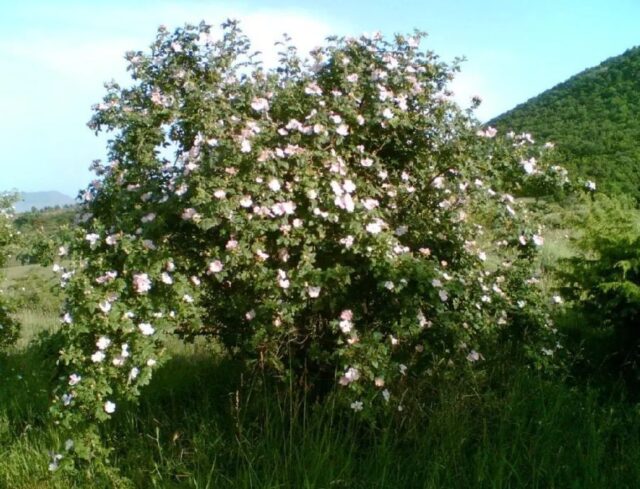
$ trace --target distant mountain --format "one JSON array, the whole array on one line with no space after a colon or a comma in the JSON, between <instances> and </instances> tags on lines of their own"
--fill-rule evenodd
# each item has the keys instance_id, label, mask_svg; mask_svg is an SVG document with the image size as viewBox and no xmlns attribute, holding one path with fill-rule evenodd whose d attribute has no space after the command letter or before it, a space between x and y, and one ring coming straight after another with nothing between
<instances>
[{"instance_id":1,"label":"distant mountain","mask_svg":"<svg viewBox=\"0 0 640 489\"><path fill-rule=\"evenodd\" d=\"M529 132L540 142L550 141L556 143L558 161L574 173L595 180L600 189L610 192L631 194L640 200L640 47L635 47L616 57L608 59L599 65L581 72L562 83L546 91L487 123L503 131Z\"/></svg>"},{"instance_id":2,"label":"distant mountain","mask_svg":"<svg viewBox=\"0 0 640 489\"><path fill-rule=\"evenodd\" d=\"M75 204L74 199L66 195L56 191L46 191L42 192L26 192L20 193L19 201L15 205L16 212L26 212L31 210L32 208L41 209L48 207L71 205Z\"/></svg>"}]
</instances>

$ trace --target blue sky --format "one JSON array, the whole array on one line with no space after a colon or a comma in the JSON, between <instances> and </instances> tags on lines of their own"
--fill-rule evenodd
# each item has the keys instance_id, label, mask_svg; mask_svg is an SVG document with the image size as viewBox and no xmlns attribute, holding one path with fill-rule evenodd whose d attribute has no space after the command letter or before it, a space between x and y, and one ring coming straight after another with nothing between
<instances>
[{"instance_id":1,"label":"blue sky","mask_svg":"<svg viewBox=\"0 0 640 489\"><path fill-rule=\"evenodd\" d=\"M468 58L452 87L460 104L467 105L471 96L480 95L484 101L476 116L484 121L583 70L640 43L640 1L634 0L511 0L459 1L449 0L381 1L315 0L310 2L280 1L218 1L208 0L154 1L0 0L0 190L17 189L25 191L58 190L73 196L90 181L89 162L105 156L105 138L95 136L85 125L91 115L90 106L100 101L106 80L127 81L123 52L148 47L160 23L171 28L203 20L215 25L230 17L239 18L257 48L267 51L281 33L288 32L303 50L320 44L326 35L381 31L384 35L421 29L430 33L424 46L448 61L459 55Z\"/></svg>"}]
</instances>

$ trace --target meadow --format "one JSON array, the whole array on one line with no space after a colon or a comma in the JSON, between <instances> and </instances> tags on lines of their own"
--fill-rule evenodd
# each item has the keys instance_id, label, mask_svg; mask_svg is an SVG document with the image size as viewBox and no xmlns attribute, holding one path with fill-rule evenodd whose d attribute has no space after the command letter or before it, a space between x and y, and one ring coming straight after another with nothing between
<instances>
[{"instance_id":1,"label":"meadow","mask_svg":"<svg viewBox=\"0 0 640 489\"><path fill-rule=\"evenodd\" d=\"M409 414L401 412L374 427L328 402L318 403L301 395L298 388L273 383L257 374L248 376L213 344L198 340L192 344L171 343L173 359L160 369L143 393L139 405L124 407L124 415L101 427L101 436L114 447L109 468L97 467L103 487L170 488L428 488L463 487L509 488L513 487L568 488L636 487L640 476L640 417L623 384L600 385L571 374L571 370L555 375L542 374L522 366L499 364L472 382L449 379L428 383L422 408ZM60 372L57 364L60 294L53 292L53 272L40 266L13 264L5 269L4 289L12 292L20 305L18 316L23 324L21 341L10 352L0 358L0 487L9 489L87 487L85 482L60 474L51 479L49 448L62 443L59 432L47 421L52 388ZM570 252L565 229L551 229L540 266L548 268Z\"/></svg>"}]
</instances>

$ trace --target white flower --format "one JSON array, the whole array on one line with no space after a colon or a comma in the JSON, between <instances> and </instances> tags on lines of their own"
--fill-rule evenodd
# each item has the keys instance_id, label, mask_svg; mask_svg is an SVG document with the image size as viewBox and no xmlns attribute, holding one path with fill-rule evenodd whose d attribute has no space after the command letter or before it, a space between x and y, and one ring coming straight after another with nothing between
<instances>
[{"instance_id":1,"label":"white flower","mask_svg":"<svg viewBox=\"0 0 640 489\"><path fill-rule=\"evenodd\" d=\"M320 291L321 291L321 287L317 286L309 286L307 289L308 294L310 298L315 298L319 297Z\"/></svg>"},{"instance_id":2,"label":"white flower","mask_svg":"<svg viewBox=\"0 0 640 489\"><path fill-rule=\"evenodd\" d=\"M388 389L384 389L382 392L382 395L385 401L385 402L389 402L390 397L390 393Z\"/></svg>"},{"instance_id":3,"label":"white flower","mask_svg":"<svg viewBox=\"0 0 640 489\"><path fill-rule=\"evenodd\" d=\"M138 327L140 331L143 335L148 336L152 335L156 332L155 331L154 327L149 323L139 323Z\"/></svg>"},{"instance_id":4,"label":"white flower","mask_svg":"<svg viewBox=\"0 0 640 489\"><path fill-rule=\"evenodd\" d=\"M275 179L270 180L268 184L268 186L272 191L276 192L280 190L281 189L281 185L279 181L278 180L274 178Z\"/></svg>"},{"instance_id":5,"label":"white flower","mask_svg":"<svg viewBox=\"0 0 640 489\"><path fill-rule=\"evenodd\" d=\"M595 191L596 189L596 183L590 180L588 180L585 182L585 186L588 190L592 191Z\"/></svg>"},{"instance_id":6,"label":"white flower","mask_svg":"<svg viewBox=\"0 0 640 489\"><path fill-rule=\"evenodd\" d=\"M544 239L542 236L535 234L532 237L532 239L533 243L537 246L542 246L544 243Z\"/></svg>"},{"instance_id":7,"label":"white flower","mask_svg":"<svg viewBox=\"0 0 640 489\"><path fill-rule=\"evenodd\" d=\"M58 249L58 256L62 257L66 255L67 255L68 251L66 247L62 246L61 245Z\"/></svg>"},{"instance_id":8,"label":"white flower","mask_svg":"<svg viewBox=\"0 0 640 489\"><path fill-rule=\"evenodd\" d=\"M111 310L112 306L110 302L105 300L99 303L99 307L102 312L106 314Z\"/></svg>"},{"instance_id":9,"label":"white flower","mask_svg":"<svg viewBox=\"0 0 640 489\"><path fill-rule=\"evenodd\" d=\"M353 410L356 412L362 411L363 407L363 402L361 401L354 401L350 406L352 410Z\"/></svg>"},{"instance_id":10,"label":"white flower","mask_svg":"<svg viewBox=\"0 0 640 489\"><path fill-rule=\"evenodd\" d=\"M100 363L101 362L105 359L105 355L104 352L100 351L96 351L91 357L92 362L96 363Z\"/></svg>"},{"instance_id":11,"label":"white flower","mask_svg":"<svg viewBox=\"0 0 640 489\"><path fill-rule=\"evenodd\" d=\"M156 214L154 213L149 213L141 218L141 222L146 223L151 222L156 219Z\"/></svg>"},{"instance_id":12,"label":"white flower","mask_svg":"<svg viewBox=\"0 0 640 489\"><path fill-rule=\"evenodd\" d=\"M139 294L143 294L147 292L151 289L151 281L149 277L145 272L140 274L134 274L133 279L133 285L135 292Z\"/></svg>"},{"instance_id":13,"label":"white flower","mask_svg":"<svg viewBox=\"0 0 640 489\"><path fill-rule=\"evenodd\" d=\"M358 79L358 74L354 74L356 73L352 74L351 74L346 77L346 80L351 83L357 83Z\"/></svg>"},{"instance_id":14,"label":"white flower","mask_svg":"<svg viewBox=\"0 0 640 489\"><path fill-rule=\"evenodd\" d=\"M320 87L314 82L310 82L305 88L305 94L312 95L322 95L322 91Z\"/></svg>"},{"instance_id":15,"label":"white flower","mask_svg":"<svg viewBox=\"0 0 640 489\"><path fill-rule=\"evenodd\" d=\"M383 221L379 219L376 219L376 220L366 225L366 231L371 234L375 235L380 233L382 230L383 225Z\"/></svg>"},{"instance_id":16,"label":"white flower","mask_svg":"<svg viewBox=\"0 0 640 489\"><path fill-rule=\"evenodd\" d=\"M188 294L184 294L182 298L183 301L190 304L194 302L194 300L192 296Z\"/></svg>"},{"instance_id":17,"label":"white flower","mask_svg":"<svg viewBox=\"0 0 640 489\"><path fill-rule=\"evenodd\" d=\"M447 301L449 297L447 292L445 290L441 289L439 292L439 297L441 300L441 301L445 302Z\"/></svg>"},{"instance_id":18,"label":"white flower","mask_svg":"<svg viewBox=\"0 0 640 489\"><path fill-rule=\"evenodd\" d=\"M223 263L219 260L215 260L209 263L207 270L207 274L211 274L218 273L222 271L224 267Z\"/></svg>"},{"instance_id":19,"label":"white flower","mask_svg":"<svg viewBox=\"0 0 640 489\"><path fill-rule=\"evenodd\" d=\"M473 363L474 362L478 361L481 358L479 353L477 351L473 350L471 350L471 352L466 357L468 361Z\"/></svg>"},{"instance_id":20,"label":"white flower","mask_svg":"<svg viewBox=\"0 0 640 489\"><path fill-rule=\"evenodd\" d=\"M350 235L349 235L344 238L341 238L339 242L343 245L348 249L349 248L353 245L354 241L354 237Z\"/></svg>"},{"instance_id":21,"label":"white flower","mask_svg":"<svg viewBox=\"0 0 640 489\"><path fill-rule=\"evenodd\" d=\"M74 396L75 395L66 393L61 396L61 400L62 400L64 406L68 406L71 402L73 399Z\"/></svg>"},{"instance_id":22,"label":"white flower","mask_svg":"<svg viewBox=\"0 0 640 489\"><path fill-rule=\"evenodd\" d=\"M116 404L111 401L106 401L104 405L104 410L107 414L111 414L115 412L116 408Z\"/></svg>"},{"instance_id":23,"label":"white flower","mask_svg":"<svg viewBox=\"0 0 640 489\"><path fill-rule=\"evenodd\" d=\"M337 127L336 132L337 134L343 136L343 137L348 135L349 133L349 129L347 125L345 124L341 124Z\"/></svg>"},{"instance_id":24,"label":"white flower","mask_svg":"<svg viewBox=\"0 0 640 489\"><path fill-rule=\"evenodd\" d=\"M146 364L148 367L152 367L156 365L156 360L152 358L151 358L147 360Z\"/></svg>"},{"instance_id":25,"label":"white flower","mask_svg":"<svg viewBox=\"0 0 640 489\"><path fill-rule=\"evenodd\" d=\"M242 139L241 141L241 145L240 150L242 153L248 153L251 151L252 147L250 141L246 139Z\"/></svg>"},{"instance_id":26,"label":"white flower","mask_svg":"<svg viewBox=\"0 0 640 489\"><path fill-rule=\"evenodd\" d=\"M182 212L181 216L183 220L192 220L197 221L201 217L199 213L193 208L187 208Z\"/></svg>"},{"instance_id":27,"label":"white flower","mask_svg":"<svg viewBox=\"0 0 640 489\"><path fill-rule=\"evenodd\" d=\"M214 192L214 197L218 199L224 199L226 196L226 191L222 190L223 189L219 189L215 191Z\"/></svg>"},{"instance_id":28,"label":"white flower","mask_svg":"<svg viewBox=\"0 0 640 489\"><path fill-rule=\"evenodd\" d=\"M91 244L89 245L94 246L98 240L99 239L99 235L94 233L90 233L85 236L85 240L86 240Z\"/></svg>"},{"instance_id":29,"label":"white flower","mask_svg":"<svg viewBox=\"0 0 640 489\"><path fill-rule=\"evenodd\" d=\"M249 321L253 320L256 316L256 313L254 309L252 309L245 314L245 319Z\"/></svg>"},{"instance_id":30,"label":"white flower","mask_svg":"<svg viewBox=\"0 0 640 489\"><path fill-rule=\"evenodd\" d=\"M358 369L353 367L350 367L340 379L339 382L340 384L345 386L353 382L357 381L360 377L360 373Z\"/></svg>"},{"instance_id":31,"label":"white flower","mask_svg":"<svg viewBox=\"0 0 640 489\"><path fill-rule=\"evenodd\" d=\"M289 287L290 283L289 279L287 277L286 272L280 269L277 271L278 275L278 284L281 288L286 289Z\"/></svg>"},{"instance_id":32,"label":"white flower","mask_svg":"<svg viewBox=\"0 0 640 489\"><path fill-rule=\"evenodd\" d=\"M66 324L70 324L73 322L72 317L67 311L63 316L61 320L62 322Z\"/></svg>"},{"instance_id":33,"label":"white flower","mask_svg":"<svg viewBox=\"0 0 640 489\"><path fill-rule=\"evenodd\" d=\"M246 195L242 197L239 202L242 207L247 208L251 207L253 203L251 196Z\"/></svg>"},{"instance_id":34,"label":"white flower","mask_svg":"<svg viewBox=\"0 0 640 489\"><path fill-rule=\"evenodd\" d=\"M69 376L69 382L68 382L70 386L74 386L78 384L81 380L81 376L75 373Z\"/></svg>"},{"instance_id":35,"label":"white flower","mask_svg":"<svg viewBox=\"0 0 640 489\"><path fill-rule=\"evenodd\" d=\"M389 290L394 290L395 286L393 282L391 281L388 281L384 282L384 287Z\"/></svg>"},{"instance_id":36,"label":"white flower","mask_svg":"<svg viewBox=\"0 0 640 489\"><path fill-rule=\"evenodd\" d=\"M59 461L62 460L63 456L62 454L53 454L52 456L52 460L49 464L48 466L48 470L52 472L57 470L59 467Z\"/></svg>"},{"instance_id":37,"label":"white flower","mask_svg":"<svg viewBox=\"0 0 640 489\"><path fill-rule=\"evenodd\" d=\"M139 368L135 367L133 367L130 372L128 377L130 381L136 379L140 372Z\"/></svg>"},{"instance_id":38,"label":"white flower","mask_svg":"<svg viewBox=\"0 0 640 489\"><path fill-rule=\"evenodd\" d=\"M387 119L392 119L394 116L393 112L388 108L385 108L382 113L383 117Z\"/></svg>"},{"instance_id":39,"label":"white flower","mask_svg":"<svg viewBox=\"0 0 640 489\"><path fill-rule=\"evenodd\" d=\"M558 295L554 295L552 298L552 302L555 304L562 304L563 302L563 301L562 297Z\"/></svg>"},{"instance_id":40,"label":"white flower","mask_svg":"<svg viewBox=\"0 0 640 489\"><path fill-rule=\"evenodd\" d=\"M401 374L402 375L406 375L407 367L406 365L402 364L399 365L399 370Z\"/></svg>"},{"instance_id":41,"label":"white flower","mask_svg":"<svg viewBox=\"0 0 640 489\"><path fill-rule=\"evenodd\" d=\"M256 98L252 101L251 105L252 109L253 109L258 112L267 111L269 110L269 103L267 99L263 98Z\"/></svg>"},{"instance_id":42,"label":"white flower","mask_svg":"<svg viewBox=\"0 0 640 489\"><path fill-rule=\"evenodd\" d=\"M368 158L363 158L360 162L361 166L366 167L370 167L373 165L373 161L372 159L367 157Z\"/></svg>"},{"instance_id":43,"label":"white flower","mask_svg":"<svg viewBox=\"0 0 640 489\"><path fill-rule=\"evenodd\" d=\"M96 345L99 350L103 350L107 349L110 345L112 341L108 338L104 336L101 336L96 343Z\"/></svg>"},{"instance_id":44,"label":"white flower","mask_svg":"<svg viewBox=\"0 0 640 489\"><path fill-rule=\"evenodd\" d=\"M161 280L164 284L169 285L173 284L173 279L169 273L165 272L164 271L161 275Z\"/></svg>"},{"instance_id":45,"label":"white flower","mask_svg":"<svg viewBox=\"0 0 640 489\"><path fill-rule=\"evenodd\" d=\"M65 442L64 446L66 451L69 451L73 449L74 447L74 441L71 439L67 439Z\"/></svg>"}]
</instances>

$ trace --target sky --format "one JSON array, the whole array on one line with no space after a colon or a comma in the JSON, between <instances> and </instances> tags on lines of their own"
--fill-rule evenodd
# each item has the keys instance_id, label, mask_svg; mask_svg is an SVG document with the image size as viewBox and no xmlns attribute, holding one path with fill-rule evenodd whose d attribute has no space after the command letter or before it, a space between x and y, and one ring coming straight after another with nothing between
<instances>
[{"instance_id":1,"label":"sky","mask_svg":"<svg viewBox=\"0 0 640 489\"><path fill-rule=\"evenodd\" d=\"M452 86L457 101L466 108L472 96L479 95L484 102L475 115L484 122L579 72L640 43L640 0L483 0L393 0L316 0L303 2L287 0L241 1L169 0L0 0L0 190L41 191L54 189L73 197L93 178L88 168L92 160L106 158L106 136L97 136L85 125L91 116L91 106L100 101L105 92L103 83L112 79L127 84L124 55L127 50L145 50L151 43L160 24L171 29L203 20L216 26L228 18L237 18L257 49L273 53L272 44L286 31L300 48L306 51L322 43L326 35L356 35L378 31L387 36L411 32L416 28L429 33L422 46L449 62L462 55L467 59Z\"/></svg>"}]
</instances>

